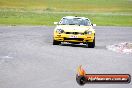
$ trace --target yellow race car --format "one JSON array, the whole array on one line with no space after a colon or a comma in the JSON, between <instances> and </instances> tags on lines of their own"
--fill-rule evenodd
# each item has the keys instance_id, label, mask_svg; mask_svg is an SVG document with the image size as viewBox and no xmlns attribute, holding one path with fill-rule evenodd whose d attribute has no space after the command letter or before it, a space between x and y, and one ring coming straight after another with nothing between
<instances>
[{"instance_id":1,"label":"yellow race car","mask_svg":"<svg viewBox=\"0 0 132 88\"><path fill-rule=\"evenodd\" d=\"M86 44L86 47L90 48L94 48L95 46L95 28L94 30L92 26L96 26L96 24L92 24L90 20L89 19L84 17L70 16L65 16L67 17L63 17L60 21L61 22L55 22L53 23L57 25L54 30L53 41L53 45L58 45L62 43L60 42L66 42L76 44L81 43Z\"/></svg>"}]
</instances>

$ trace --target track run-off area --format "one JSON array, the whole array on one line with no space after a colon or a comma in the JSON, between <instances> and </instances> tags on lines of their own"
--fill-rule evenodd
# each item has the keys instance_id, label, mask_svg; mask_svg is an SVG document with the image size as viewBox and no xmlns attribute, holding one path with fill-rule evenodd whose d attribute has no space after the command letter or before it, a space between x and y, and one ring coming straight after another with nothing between
<instances>
[{"instance_id":1,"label":"track run-off area","mask_svg":"<svg viewBox=\"0 0 132 88\"><path fill-rule=\"evenodd\" d=\"M66 44L57 45L57 46L52 45L53 29L56 27L40 26L0 26L0 88L82 88L76 82L76 72L78 65L82 65L85 70L86 70L88 74L128 74L132 75L132 54L125 54L117 52L113 52L113 51L107 49L106 46L120 43L125 42L132 42L132 27L118 27L104 26L100 26L94 27L96 30L96 47L94 48L85 48L83 44L80 45ZM128 84L87 84L82 87L84 88L130 88L132 87L132 83Z\"/></svg>"}]
</instances>

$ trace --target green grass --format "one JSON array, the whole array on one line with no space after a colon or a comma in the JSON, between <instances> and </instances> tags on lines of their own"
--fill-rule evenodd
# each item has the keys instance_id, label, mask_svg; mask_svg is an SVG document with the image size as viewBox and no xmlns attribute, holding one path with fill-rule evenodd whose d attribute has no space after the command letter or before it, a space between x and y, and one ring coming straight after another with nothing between
<instances>
[{"instance_id":1,"label":"green grass","mask_svg":"<svg viewBox=\"0 0 132 88\"><path fill-rule=\"evenodd\" d=\"M132 12L132 1L130 0L0 0L0 7L3 8L17 8L34 9L39 9L48 10L65 11L88 11L103 12L101 11L110 12L108 11L117 12L123 12L121 11L128 12Z\"/></svg>"},{"instance_id":2,"label":"green grass","mask_svg":"<svg viewBox=\"0 0 132 88\"><path fill-rule=\"evenodd\" d=\"M72 15L77 16L81 16L88 17L94 23L100 26L132 26L132 0L0 0L0 24L3 25L45 25L52 26L54 21L59 21L63 16Z\"/></svg>"}]
</instances>

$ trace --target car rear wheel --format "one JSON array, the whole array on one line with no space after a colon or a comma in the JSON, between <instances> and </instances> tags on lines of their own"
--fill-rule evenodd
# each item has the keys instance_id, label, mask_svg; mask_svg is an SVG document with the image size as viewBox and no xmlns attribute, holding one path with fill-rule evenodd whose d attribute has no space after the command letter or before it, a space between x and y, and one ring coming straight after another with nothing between
<instances>
[{"instance_id":1,"label":"car rear wheel","mask_svg":"<svg viewBox=\"0 0 132 88\"><path fill-rule=\"evenodd\" d=\"M58 45L62 43L59 41L53 40L53 45Z\"/></svg>"}]
</instances>

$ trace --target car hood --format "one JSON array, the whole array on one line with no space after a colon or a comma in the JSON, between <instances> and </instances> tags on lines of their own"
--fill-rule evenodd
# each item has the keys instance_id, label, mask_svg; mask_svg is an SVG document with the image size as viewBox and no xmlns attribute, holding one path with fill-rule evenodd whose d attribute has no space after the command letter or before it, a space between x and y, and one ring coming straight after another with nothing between
<instances>
[{"instance_id":1,"label":"car hood","mask_svg":"<svg viewBox=\"0 0 132 88\"><path fill-rule=\"evenodd\" d=\"M72 25L57 25L56 29L62 29L66 32L83 32L87 30L91 30L93 28L90 26L86 26Z\"/></svg>"}]
</instances>

